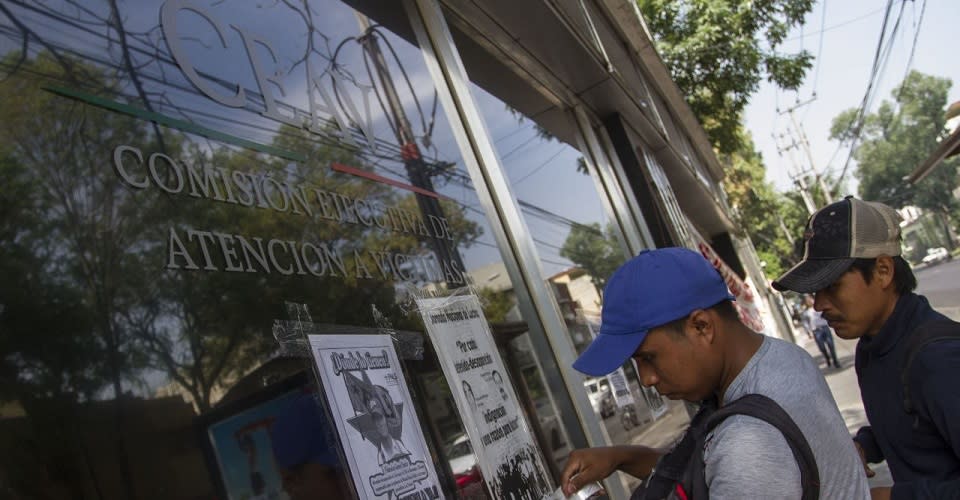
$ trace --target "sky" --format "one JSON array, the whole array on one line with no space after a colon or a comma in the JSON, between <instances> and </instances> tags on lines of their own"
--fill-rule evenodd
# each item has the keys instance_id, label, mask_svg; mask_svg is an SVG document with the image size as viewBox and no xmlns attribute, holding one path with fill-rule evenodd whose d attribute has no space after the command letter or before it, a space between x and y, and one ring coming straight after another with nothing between
<instances>
[{"instance_id":1,"label":"sky","mask_svg":"<svg viewBox=\"0 0 960 500\"><path fill-rule=\"evenodd\" d=\"M777 90L773 85L765 82L753 97L745 113L745 123L766 163L768 179L781 191L794 188L790 176L791 160L787 153L779 155L773 133L784 134L791 128L789 115L777 113L817 96L813 101L796 109L795 115L808 139L817 172L827 171L839 176L849 149L843 148L833 156L839 144L828 139L832 119L842 111L859 105L867 88L870 71L881 30L886 2L882 0L820 0L807 17L805 27L794 29L781 51L790 53L805 49L818 57L799 92ZM931 75L950 78L954 83L948 95L948 102L960 101L960 68L956 54L957 26L960 21L960 3L956 0L928 0L921 20L924 0L909 0L904 3L903 18L870 111L875 111L883 100L892 100L891 92L907 73L911 49L919 26L914 55L910 68ZM849 194L858 194L853 161L846 178ZM810 164L803 152L794 150L795 160ZM896 0L891 13L891 26L902 3ZM821 25L826 28L822 34L822 51L820 47ZM782 144L790 141L780 138Z\"/></svg>"}]
</instances>

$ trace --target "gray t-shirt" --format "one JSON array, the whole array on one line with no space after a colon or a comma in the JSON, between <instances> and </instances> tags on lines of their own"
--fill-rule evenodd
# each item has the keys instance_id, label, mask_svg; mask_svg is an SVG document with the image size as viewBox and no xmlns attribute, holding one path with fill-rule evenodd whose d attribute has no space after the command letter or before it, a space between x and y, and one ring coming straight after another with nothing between
<instances>
[{"instance_id":1,"label":"gray t-shirt","mask_svg":"<svg viewBox=\"0 0 960 500\"><path fill-rule=\"evenodd\" d=\"M857 452L825 379L808 353L798 346L778 339L765 337L762 345L727 389L722 403L728 403L746 394L762 394L776 401L793 419L812 448L817 463L821 482L820 499L856 500L870 498L869 487ZM799 467L782 433L770 424L749 416L734 415L722 422L707 438L704 449L705 473L711 499L800 499L801 492Z\"/></svg>"}]
</instances>

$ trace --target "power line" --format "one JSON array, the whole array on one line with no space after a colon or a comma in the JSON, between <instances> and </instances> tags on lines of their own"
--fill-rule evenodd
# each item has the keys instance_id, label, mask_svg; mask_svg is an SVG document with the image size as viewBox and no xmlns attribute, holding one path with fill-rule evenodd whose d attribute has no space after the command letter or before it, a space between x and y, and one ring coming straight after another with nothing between
<instances>
[{"instance_id":1,"label":"power line","mask_svg":"<svg viewBox=\"0 0 960 500\"><path fill-rule=\"evenodd\" d=\"M803 34L801 35L784 39L785 42L795 40L806 37L812 36L836 29L870 17L885 10L881 8L857 17L824 28L821 24L821 30Z\"/></svg>"},{"instance_id":2,"label":"power line","mask_svg":"<svg viewBox=\"0 0 960 500\"><path fill-rule=\"evenodd\" d=\"M897 103L899 103L903 90L903 83L909 75L913 65L913 62L923 20L927 4L927 0L924 0L921 9L919 17L914 27L914 34L904 76L899 87L896 99Z\"/></svg>"},{"instance_id":3,"label":"power line","mask_svg":"<svg viewBox=\"0 0 960 500\"><path fill-rule=\"evenodd\" d=\"M816 59L816 66L814 72L814 77L812 87L812 96L814 99L817 95L817 91L820 69L822 65L821 60L823 46L824 34L825 31L824 26L826 18L827 6L827 0L823 0L821 16L821 26ZM805 121L808 112L810 108L808 107L801 118L801 123Z\"/></svg>"},{"instance_id":4,"label":"power line","mask_svg":"<svg viewBox=\"0 0 960 500\"><path fill-rule=\"evenodd\" d=\"M862 133L866 114L871 104L883 72L892 49L894 39L904 12L903 3L896 21L888 39L887 35L887 29L893 5L893 0L888 0L879 38L876 49L867 88L856 115L847 130L853 132L848 155L840 174L834 184L835 187L839 186L847 172L856 149L857 143Z\"/></svg>"}]
</instances>

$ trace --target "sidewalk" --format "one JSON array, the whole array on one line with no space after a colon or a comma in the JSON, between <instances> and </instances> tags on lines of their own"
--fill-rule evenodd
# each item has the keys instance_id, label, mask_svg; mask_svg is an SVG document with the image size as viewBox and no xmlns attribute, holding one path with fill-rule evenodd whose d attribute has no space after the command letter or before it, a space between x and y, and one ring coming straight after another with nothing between
<instances>
[{"instance_id":1,"label":"sidewalk","mask_svg":"<svg viewBox=\"0 0 960 500\"><path fill-rule=\"evenodd\" d=\"M804 348L819 364L820 368L826 379L839 409L852 436L861 426L868 425L862 404L854 366L854 356L856 341L845 340L834 336L837 354L841 364L841 369L827 368L824 360L814 340L806 336L802 329L797 329L797 344ZM876 473L875 477L868 480L871 487L892 485L893 481L885 462L880 464L875 464L871 467Z\"/></svg>"}]
</instances>

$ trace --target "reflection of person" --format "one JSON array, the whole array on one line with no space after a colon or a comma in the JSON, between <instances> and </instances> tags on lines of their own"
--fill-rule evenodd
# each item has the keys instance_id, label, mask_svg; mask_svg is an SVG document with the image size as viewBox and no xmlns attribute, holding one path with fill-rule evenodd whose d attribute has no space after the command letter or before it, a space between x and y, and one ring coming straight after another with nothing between
<instances>
[{"instance_id":1,"label":"reflection of person","mask_svg":"<svg viewBox=\"0 0 960 500\"><path fill-rule=\"evenodd\" d=\"M373 427L369 435L372 441L378 448L378 464L380 465L410 454L406 449L400 440L395 439L390 433L386 418L384 412L383 404L379 398L370 396L365 402L367 413L370 417Z\"/></svg>"},{"instance_id":2,"label":"reflection of person","mask_svg":"<svg viewBox=\"0 0 960 500\"><path fill-rule=\"evenodd\" d=\"M812 450L820 480L820 499L868 499L868 483L828 386L812 358L799 346L754 332L742 323L722 276L701 254L680 247L644 251L620 267L609 279L605 290L600 333L574 364L574 368L591 376L602 376L619 368L633 356L642 385L652 386L668 398L692 402L711 401L724 406L752 393L772 399L793 420ZM705 436L706 444L699 452L705 464L705 484L711 498L800 498L803 487L798 463L780 430L767 422L740 414L725 420ZM572 451L561 476L561 487L568 496L585 485L603 479L618 469L639 477L648 477L663 451L640 446L620 446ZM692 485L682 485L687 492Z\"/></svg>"},{"instance_id":3,"label":"reflection of person","mask_svg":"<svg viewBox=\"0 0 960 500\"><path fill-rule=\"evenodd\" d=\"M957 368L960 364L960 339L942 340L922 349L919 342L934 323L956 333L960 327L932 308L925 297L912 293L918 283L908 263L901 255L901 231L897 212L887 205L848 198L822 208L811 217L807 224L804 260L772 283L776 289L814 294L814 308L822 314L840 338L857 340L855 366L864 407L870 426L861 428L854 439L860 451L868 475L873 475L866 464L886 461L895 482L892 489L874 489L875 497L889 495L895 498L957 498L960 482L960 394L956 387ZM911 351L915 354L909 366L906 359ZM913 408L913 414L906 411L907 400Z\"/></svg>"},{"instance_id":4,"label":"reflection of person","mask_svg":"<svg viewBox=\"0 0 960 500\"><path fill-rule=\"evenodd\" d=\"M806 328L813 333L815 341L826 362L827 367L832 366L836 368L840 368L840 364L837 358L834 341L828 324L821 314L814 309L814 301L812 295L805 295L804 298L805 309L802 314L802 320Z\"/></svg>"},{"instance_id":5,"label":"reflection of person","mask_svg":"<svg viewBox=\"0 0 960 500\"><path fill-rule=\"evenodd\" d=\"M251 490L254 496L258 496L263 494L266 487L265 482L261 473L258 469L257 458L257 450L255 441L252 435L248 432L244 432L236 436L238 446L247 458Z\"/></svg>"},{"instance_id":6,"label":"reflection of person","mask_svg":"<svg viewBox=\"0 0 960 500\"><path fill-rule=\"evenodd\" d=\"M477 408L476 398L473 391L471 385L467 381L463 380L462 383L462 389L465 397L469 405L472 410L476 410Z\"/></svg>"},{"instance_id":7,"label":"reflection of person","mask_svg":"<svg viewBox=\"0 0 960 500\"><path fill-rule=\"evenodd\" d=\"M503 377L498 370L492 370L491 377L497 386L499 390L501 397L502 401L507 401L508 397L506 389L504 383Z\"/></svg>"},{"instance_id":8,"label":"reflection of person","mask_svg":"<svg viewBox=\"0 0 960 500\"><path fill-rule=\"evenodd\" d=\"M347 498L348 487L343 483L344 477L333 442L326 437L329 431L326 420L313 396L309 394L302 394L292 401L283 409L271 426L270 433L274 457L280 471L283 487L292 500L312 500L318 498Z\"/></svg>"}]
</instances>

